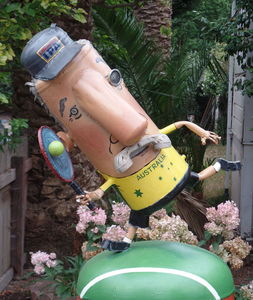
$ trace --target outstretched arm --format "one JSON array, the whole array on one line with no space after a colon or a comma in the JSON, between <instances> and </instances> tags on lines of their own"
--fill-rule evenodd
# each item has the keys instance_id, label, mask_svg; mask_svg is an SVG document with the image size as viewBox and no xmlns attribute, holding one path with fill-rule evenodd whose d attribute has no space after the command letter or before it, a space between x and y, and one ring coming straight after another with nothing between
<instances>
[{"instance_id":1,"label":"outstretched arm","mask_svg":"<svg viewBox=\"0 0 253 300\"><path fill-rule=\"evenodd\" d=\"M219 136L215 133L204 129L194 123L187 121L179 121L174 123L175 127L178 129L184 126L185 126L190 130L200 137L202 145L204 145L206 144L206 140L209 140L215 144L218 144L221 138L220 136Z\"/></svg>"},{"instance_id":2,"label":"outstretched arm","mask_svg":"<svg viewBox=\"0 0 253 300\"><path fill-rule=\"evenodd\" d=\"M77 195L76 197L76 201L83 205L86 205L88 202L98 200L102 198L104 194L105 191L114 184L113 179L114 178L110 178L106 180L104 184L102 184L99 188L94 191L90 192L84 191L86 192L85 195Z\"/></svg>"}]
</instances>

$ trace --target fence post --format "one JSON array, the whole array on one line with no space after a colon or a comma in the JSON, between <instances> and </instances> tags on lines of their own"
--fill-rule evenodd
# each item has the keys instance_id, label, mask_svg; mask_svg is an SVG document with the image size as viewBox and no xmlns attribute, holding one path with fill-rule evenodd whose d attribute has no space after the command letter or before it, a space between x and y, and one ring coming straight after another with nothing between
<instances>
[{"instance_id":1,"label":"fence post","mask_svg":"<svg viewBox=\"0 0 253 300\"><path fill-rule=\"evenodd\" d=\"M11 187L12 198L11 203L11 264L14 269L16 276L23 276L23 269L25 261L24 250L25 223L25 218L27 198L27 172L31 169L32 165L31 160L24 157L12 157L11 162L11 167L16 169L16 178Z\"/></svg>"}]
</instances>

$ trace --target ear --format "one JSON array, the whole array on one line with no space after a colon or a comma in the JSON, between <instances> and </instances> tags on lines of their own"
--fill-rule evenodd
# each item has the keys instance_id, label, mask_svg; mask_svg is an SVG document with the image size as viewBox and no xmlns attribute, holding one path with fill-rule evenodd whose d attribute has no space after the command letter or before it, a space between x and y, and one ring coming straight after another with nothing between
<instances>
[{"instance_id":1,"label":"ear","mask_svg":"<svg viewBox=\"0 0 253 300\"><path fill-rule=\"evenodd\" d=\"M57 132L57 136L60 138L64 145L67 151L69 152L73 149L74 145L74 143L70 136L66 133L62 131L58 131L60 132Z\"/></svg>"}]
</instances>

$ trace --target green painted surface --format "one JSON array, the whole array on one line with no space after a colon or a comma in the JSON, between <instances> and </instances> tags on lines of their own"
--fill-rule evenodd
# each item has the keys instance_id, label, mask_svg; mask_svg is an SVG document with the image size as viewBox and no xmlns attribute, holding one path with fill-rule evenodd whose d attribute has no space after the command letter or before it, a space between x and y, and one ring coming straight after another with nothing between
<instances>
[{"instance_id":1,"label":"green painted surface","mask_svg":"<svg viewBox=\"0 0 253 300\"><path fill-rule=\"evenodd\" d=\"M84 287L95 278L105 273L128 268L137 268L144 267L169 269L178 270L193 274L204 279L216 290L221 299L229 296L234 291L234 286L232 276L230 271L226 264L217 256L201 248L180 243L159 241L134 242L128 251L120 253L106 251L96 256L87 262L80 272L77 290L78 294L80 295ZM149 300L164 300L168 299L179 300L211 300L215 299L209 290L200 283L188 278L173 274L148 272L132 273L121 274L98 281L96 284L89 288L83 299L96 300L138 300L142 299Z\"/></svg>"}]
</instances>

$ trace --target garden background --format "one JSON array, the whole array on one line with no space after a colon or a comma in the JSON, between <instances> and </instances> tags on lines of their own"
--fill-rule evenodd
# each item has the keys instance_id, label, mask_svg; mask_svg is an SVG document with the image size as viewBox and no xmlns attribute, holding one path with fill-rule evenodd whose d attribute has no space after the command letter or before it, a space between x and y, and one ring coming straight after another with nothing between
<instances>
[{"instance_id":1,"label":"garden background","mask_svg":"<svg viewBox=\"0 0 253 300\"><path fill-rule=\"evenodd\" d=\"M231 18L232 0L190 0L186 1L174 0L145 1L103 0L86 1L68 0L31 0L17 1L1 0L0 5L0 68L0 111L2 120L10 119L9 125L2 124L0 142L14 149L19 140L19 134L26 133L29 139L29 156L32 157L33 167L29 173L28 202L26 214L25 251L27 255L26 268L31 268L29 252L45 251L49 253L56 253L58 259L63 259L67 256L76 257L87 252L86 241L97 242L105 229L101 227L98 232L94 232L94 226L89 230L75 230L82 212L77 213L78 206L71 188L53 176L42 159L37 142L37 131L40 126L47 125L57 131L62 129L32 95L25 83L30 81L30 77L20 64L20 54L27 41L37 32L55 23L68 32L72 39L89 39L111 68L118 68L121 72L125 82L132 94L160 128L175 121L187 119L195 122L206 129L216 131L222 138L223 147L201 146L199 139L184 129L170 136L174 145L184 155L194 171L198 172L211 163L217 156L217 150L223 153L226 142L227 125L228 73L228 55L235 55L242 69L252 73L252 59L244 60L246 54L252 50L252 30L250 26L253 16L251 1L243 0L237 1L237 8ZM82 153L76 147L71 155L77 180L86 190L93 190L101 184L102 180ZM222 180L214 179L203 185L196 185L192 192L199 199L204 199L211 206L216 206L229 199L229 194L224 193ZM114 201L119 204L122 200L113 189L100 203L102 208L111 215ZM243 273L234 273L239 283L248 284L253 276L251 272L252 264L251 257L247 255L246 266ZM253 92L252 81L237 82L237 88L251 97ZM215 241L207 233L203 236L198 236L198 240L208 240L205 246ZM166 208L168 215L177 214L177 209L174 204ZM210 195L210 190L220 190L220 193ZM223 242L219 234L218 245ZM110 220L107 225L111 226L114 221ZM238 291L238 299L243 296ZM92 248L87 250L99 251Z\"/></svg>"}]
</instances>

